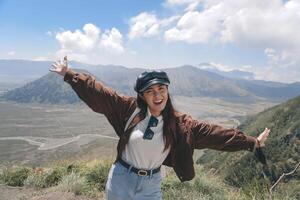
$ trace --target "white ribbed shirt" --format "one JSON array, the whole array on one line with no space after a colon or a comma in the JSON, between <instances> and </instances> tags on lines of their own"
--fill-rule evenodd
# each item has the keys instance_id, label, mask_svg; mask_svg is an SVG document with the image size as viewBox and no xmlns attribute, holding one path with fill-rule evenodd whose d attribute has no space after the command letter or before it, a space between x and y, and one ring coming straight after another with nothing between
<instances>
[{"instance_id":1,"label":"white ribbed shirt","mask_svg":"<svg viewBox=\"0 0 300 200\"><path fill-rule=\"evenodd\" d=\"M143 139L143 136L151 116L151 114L148 107L147 109L147 114L145 118L136 125L132 132L130 136L129 141L125 147L124 151L122 153L122 159L129 164L137 168L142 169L154 169L160 166L163 162L167 156L170 150L170 148L163 152L164 148L163 129L163 122L162 115L156 117L158 120L158 126L149 128L154 132L154 136L151 140Z\"/></svg>"}]
</instances>

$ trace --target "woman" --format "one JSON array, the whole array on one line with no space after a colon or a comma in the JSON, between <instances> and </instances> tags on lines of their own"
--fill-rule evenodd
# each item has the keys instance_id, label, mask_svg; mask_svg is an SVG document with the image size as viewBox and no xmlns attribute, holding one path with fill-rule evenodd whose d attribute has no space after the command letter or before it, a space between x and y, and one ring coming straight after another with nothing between
<instances>
[{"instance_id":1,"label":"woman","mask_svg":"<svg viewBox=\"0 0 300 200\"><path fill-rule=\"evenodd\" d=\"M110 170L106 187L106 195L108 200L129 199L162 199L162 195L160 186L161 182L161 176L160 169L161 165L166 165L172 167L181 181L187 181L192 179L195 175L192 156L194 149L199 149L208 148L225 151L233 151L244 150L253 151L258 150L263 146L269 134L270 130L267 128L256 138L249 136L238 130L234 129L226 129L216 125L206 123L193 119L189 115L183 114L174 110L169 94L168 89L170 82L166 73L161 71L155 71L145 72L138 76L134 88L137 93L137 98L118 95L115 91L96 81L93 76L83 73L77 73L68 68L67 58L65 57L63 62L55 62L50 70L63 76L65 81L69 83L80 98L94 111L105 115L119 137L117 158Z\"/></svg>"}]
</instances>

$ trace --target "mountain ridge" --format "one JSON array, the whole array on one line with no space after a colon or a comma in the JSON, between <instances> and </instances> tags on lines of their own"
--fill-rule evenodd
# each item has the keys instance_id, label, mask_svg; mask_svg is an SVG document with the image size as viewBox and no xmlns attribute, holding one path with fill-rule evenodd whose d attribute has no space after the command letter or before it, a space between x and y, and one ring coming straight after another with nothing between
<instances>
[{"instance_id":1,"label":"mountain ridge","mask_svg":"<svg viewBox=\"0 0 300 200\"><path fill-rule=\"evenodd\" d=\"M169 88L172 95L178 95L196 97L194 96L220 98L225 100L234 101L252 102L261 99L267 99L271 101L280 102L296 96L300 94L300 83L287 84L274 82L246 80L247 79L234 79L222 76L216 73L200 69L191 65L185 65L178 67L161 69L168 73L171 81ZM23 86L8 91L2 94L2 99L20 102L57 103L74 103L80 100L74 96L69 86L58 87L60 85L64 85L62 78L54 78L55 74L49 75L49 67L51 63L47 61L37 62L27 71L25 69L15 74L4 73L9 69L3 70L3 63L0 59L0 72L7 77L21 74L33 76L33 71L39 68L35 73L36 77L38 73L44 72L43 76L39 77L35 80L27 83ZM129 68L119 65L86 65L82 63L72 61L69 66L74 66L74 70L79 70L75 67L81 67L86 66L82 70L95 76L108 86L125 95L136 96L133 87L137 76L147 69L139 68ZM24 68L26 68L31 62L22 60L18 62L25 62ZM12 66L13 71L17 71L22 66ZM55 91L51 85L55 84L58 91ZM47 96L44 90L52 91ZM48 85L43 83L47 80L48 79ZM28 94L32 94L32 98L29 98ZM45 95L40 95L38 91ZM62 98L61 100L54 98ZM23 98L21 94L25 95ZM12 61L7 62L11 63Z\"/></svg>"}]
</instances>

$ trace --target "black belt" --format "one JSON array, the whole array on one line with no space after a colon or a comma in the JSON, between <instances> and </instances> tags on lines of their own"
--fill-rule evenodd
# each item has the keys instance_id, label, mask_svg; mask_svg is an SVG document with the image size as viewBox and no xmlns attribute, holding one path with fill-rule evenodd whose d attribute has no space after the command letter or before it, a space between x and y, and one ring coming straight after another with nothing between
<instances>
[{"instance_id":1,"label":"black belt","mask_svg":"<svg viewBox=\"0 0 300 200\"><path fill-rule=\"evenodd\" d=\"M158 168L151 170L145 170L136 168L127 163L123 160L119 158L117 161L118 162L123 166L133 172L139 175L140 176L147 176L151 175L151 171L153 175L154 174L160 171L160 165Z\"/></svg>"}]
</instances>

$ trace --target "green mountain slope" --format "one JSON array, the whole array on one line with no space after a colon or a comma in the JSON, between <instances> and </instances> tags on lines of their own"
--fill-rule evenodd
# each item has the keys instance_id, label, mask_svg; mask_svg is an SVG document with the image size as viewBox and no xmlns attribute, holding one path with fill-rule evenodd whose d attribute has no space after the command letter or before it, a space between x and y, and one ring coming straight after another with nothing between
<instances>
[{"instance_id":1,"label":"green mountain slope","mask_svg":"<svg viewBox=\"0 0 300 200\"><path fill-rule=\"evenodd\" d=\"M266 143L264 150L267 160L268 166L264 166L258 162L252 153L242 152L230 153L207 150L205 155L198 159L197 163L202 163L208 168L214 168L230 183L236 186L240 186L244 187L253 184L263 182L270 185L284 172L288 172L292 170L300 160L300 96L299 96L284 103L268 109L250 118L238 128L248 134L257 136L259 132L263 131L265 127L271 128L271 132L269 138ZM286 178L285 180L293 179L298 185L300 192L300 174L299 172L294 175Z\"/></svg>"}]
</instances>

